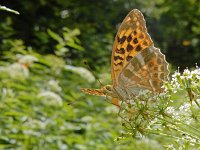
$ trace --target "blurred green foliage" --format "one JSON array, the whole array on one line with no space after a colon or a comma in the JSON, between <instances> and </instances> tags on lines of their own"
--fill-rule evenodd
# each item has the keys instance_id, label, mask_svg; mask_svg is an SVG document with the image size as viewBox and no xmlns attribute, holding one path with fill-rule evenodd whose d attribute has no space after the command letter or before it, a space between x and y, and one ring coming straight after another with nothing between
<instances>
[{"instance_id":1,"label":"blurred green foliage","mask_svg":"<svg viewBox=\"0 0 200 150\"><path fill-rule=\"evenodd\" d=\"M87 149L133 149L163 149L160 142L155 141L156 137L153 137L142 140L126 140L119 143L112 141L122 132L120 122L117 118L116 108L108 103L104 102L102 98L91 97L79 92L80 87L99 86L95 81L86 80L81 74L87 72L89 79L91 74L87 69L83 68L85 59L93 69L96 67L98 76L104 84L110 82L109 72L111 51L114 37L118 26L125 16L131 9L136 8L140 9L144 14L149 32L155 42L156 47L160 47L162 51L166 54L167 60L174 66L194 66L194 63L199 62L200 53L199 49L200 43L199 39L200 33L200 6L197 0L179 0L175 1L161 0L150 1L132 0L127 1L121 0L105 0L97 1L87 0L81 1L67 0L46 0L28 1L23 0L19 1L3 1L0 5L19 11L20 15L0 10L0 101L0 149L78 149L82 150Z\"/></svg>"}]
</instances>

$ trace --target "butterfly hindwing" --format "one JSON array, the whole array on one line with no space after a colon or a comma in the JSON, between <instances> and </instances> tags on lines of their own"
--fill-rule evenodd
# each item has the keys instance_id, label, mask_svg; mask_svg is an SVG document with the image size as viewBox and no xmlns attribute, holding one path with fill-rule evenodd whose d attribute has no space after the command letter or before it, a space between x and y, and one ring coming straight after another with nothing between
<instances>
[{"instance_id":1,"label":"butterfly hindwing","mask_svg":"<svg viewBox=\"0 0 200 150\"><path fill-rule=\"evenodd\" d=\"M161 87L162 87L163 82L167 80L169 72L168 69L168 64L165 59L164 55L160 52L160 50L152 46L148 48L147 48L135 56L122 71L119 76L119 83L123 88L130 89L135 87L136 88L146 89L150 90L154 92L160 92L162 91Z\"/></svg>"}]
</instances>

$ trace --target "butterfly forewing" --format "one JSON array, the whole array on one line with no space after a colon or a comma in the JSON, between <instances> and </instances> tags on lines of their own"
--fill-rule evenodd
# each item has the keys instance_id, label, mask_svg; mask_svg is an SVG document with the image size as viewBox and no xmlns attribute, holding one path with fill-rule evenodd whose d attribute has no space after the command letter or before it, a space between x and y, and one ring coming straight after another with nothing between
<instances>
[{"instance_id":1,"label":"butterfly forewing","mask_svg":"<svg viewBox=\"0 0 200 150\"><path fill-rule=\"evenodd\" d=\"M153 43L148 33L147 32L146 26L144 18L142 14L139 10L135 9L134 9L127 15L121 24L117 33L113 47L112 54L112 59L111 64L112 72L113 86L116 86L118 83L118 77L123 68L129 63L131 59L141 51L150 46L154 44Z\"/></svg>"}]
</instances>

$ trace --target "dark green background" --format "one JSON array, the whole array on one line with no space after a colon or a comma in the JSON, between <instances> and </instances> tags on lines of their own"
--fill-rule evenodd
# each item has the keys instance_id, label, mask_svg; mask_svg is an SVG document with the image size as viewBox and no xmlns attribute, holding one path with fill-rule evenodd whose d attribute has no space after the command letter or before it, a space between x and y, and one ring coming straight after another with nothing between
<instances>
[{"instance_id":1,"label":"dark green background","mask_svg":"<svg viewBox=\"0 0 200 150\"><path fill-rule=\"evenodd\" d=\"M50 29L57 33L61 33L61 27L67 27L71 29L76 28L80 29L81 33L79 37L83 47L85 48L85 51L77 51L71 48L66 57L72 61L74 65L82 65L81 59L87 59L89 63L95 65L93 66L109 65L112 42L117 31L117 27L129 11L135 8L140 9L144 14L147 24L148 30L156 46L160 48L166 55L167 60L174 66L187 67L191 67L200 62L200 52L199 48L200 44L199 38L200 34L200 3L196 0L179 0L175 1L171 0L161 0L149 1L131 0L127 1L121 0L103 0L99 1L89 0L81 0L77 1L71 0L37 0L31 1L23 0L14 2L10 0L1 3L11 9L17 10L21 13L19 16L5 12L1 12L0 22L1 20L0 31L1 39L0 50L5 52L4 44L2 44L2 40L10 39L22 39L25 43L25 45L30 46L38 52L43 54L52 53L55 45L55 41L47 35L47 29Z\"/></svg>"}]
</instances>

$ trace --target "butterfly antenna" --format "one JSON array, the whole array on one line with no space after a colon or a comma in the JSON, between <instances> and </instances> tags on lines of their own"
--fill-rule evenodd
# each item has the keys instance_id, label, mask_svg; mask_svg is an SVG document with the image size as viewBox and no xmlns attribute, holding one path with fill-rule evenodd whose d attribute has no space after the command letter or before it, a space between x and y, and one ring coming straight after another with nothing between
<instances>
[{"instance_id":1,"label":"butterfly antenna","mask_svg":"<svg viewBox=\"0 0 200 150\"><path fill-rule=\"evenodd\" d=\"M75 101L69 102L66 104L69 106L74 106L77 102L81 101L83 96L79 97L80 98L73 100Z\"/></svg>"},{"instance_id":2,"label":"butterfly antenna","mask_svg":"<svg viewBox=\"0 0 200 150\"><path fill-rule=\"evenodd\" d=\"M98 79L98 77L94 71L91 67L87 62L88 61L84 61L84 63L87 67L87 68L91 73L92 71L92 73L101 86L103 86L102 82Z\"/></svg>"}]
</instances>

